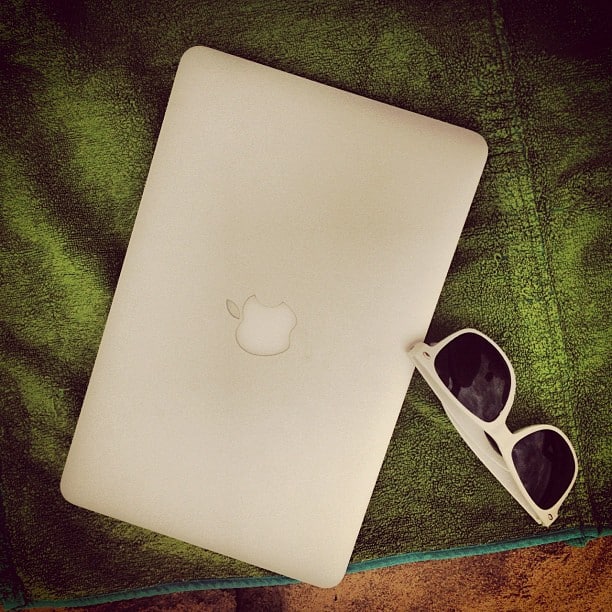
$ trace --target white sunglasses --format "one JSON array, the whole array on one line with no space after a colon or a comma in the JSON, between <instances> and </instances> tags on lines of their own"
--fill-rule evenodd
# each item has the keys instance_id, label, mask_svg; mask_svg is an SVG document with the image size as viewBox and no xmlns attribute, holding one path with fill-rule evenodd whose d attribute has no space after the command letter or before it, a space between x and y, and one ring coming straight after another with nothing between
<instances>
[{"instance_id":1,"label":"white sunglasses","mask_svg":"<svg viewBox=\"0 0 612 612\"><path fill-rule=\"evenodd\" d=\"M482 462L537 523L549 527L558 516L559 508L569 493L576 479L578 464L574 448L565 434L555 427L548 425L533 425L511 433L505 422L513 403L515 391L515 374L508 358L498 345L485 335L475 329L463 329L432 345L420 342L409 350L409 355L421 374L440 400L448 417L468 445Z\"/></svg>"}]
</instances>

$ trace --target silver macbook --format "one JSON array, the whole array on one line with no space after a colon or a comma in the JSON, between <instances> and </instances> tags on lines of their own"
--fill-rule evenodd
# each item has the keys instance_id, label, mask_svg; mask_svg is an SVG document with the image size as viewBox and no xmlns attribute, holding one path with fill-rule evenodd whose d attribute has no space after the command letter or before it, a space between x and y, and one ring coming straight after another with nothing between
<instances>
[{"instance_id":1,"label":"silver macbook","mask_svg":"<svg viewBox=\"0 0 612 612\"><path fill-rule=\"evenodd\" d=\"M75 504L318 586L331 587L343 578L413 371L406 349L425 336L487 156L486 142L476 133L203 47L193 47L181 59L119 281L61 482L63 497Z\"/></svg>"}]
</instances>

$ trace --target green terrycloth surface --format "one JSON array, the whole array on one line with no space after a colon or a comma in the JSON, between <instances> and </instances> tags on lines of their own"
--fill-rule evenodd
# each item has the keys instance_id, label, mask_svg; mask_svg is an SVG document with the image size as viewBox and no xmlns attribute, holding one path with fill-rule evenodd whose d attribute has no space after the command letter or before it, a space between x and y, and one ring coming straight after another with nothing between
<instances>
[{"instance_id":1,"label":"green terrycloth surface","mask_svg":"<svg viewBox=\"0 0 612 612\"><path fill-rule=\"evenodd\" d=\"M499 341L515 365L518 387L510 428L546 421L563 428L575 444L581 466L576 486L550 531L539 528L482 467L459 438L426 385L415 374L354 553L354 562L405 554L485 545L540 536L563 539L569 530L609 527L611 514L609 242L610 85L607 17L593 2L555 3L511 0L378 2L318 1L179 2L154 0L147 2L3 2L0 6L0 237L2 243L0 308L1 490L4 516L0 539L0 588L7 604L95 596L183 581L264 575L258 569L71 506L63 500L57 486L97 348L180 54L195 43L207 45L478 131L490 144L490 157L431 327L431 341L464 326L476 326Z\"/></svg>"}]
</instances>

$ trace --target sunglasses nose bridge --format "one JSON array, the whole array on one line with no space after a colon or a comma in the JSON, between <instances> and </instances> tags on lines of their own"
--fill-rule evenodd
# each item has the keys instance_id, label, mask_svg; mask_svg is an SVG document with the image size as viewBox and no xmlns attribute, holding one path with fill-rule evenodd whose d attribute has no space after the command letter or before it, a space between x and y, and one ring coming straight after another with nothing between
<instances>
[{"instance_id":1,"label":"sunglasses nose bridge","mask_svg":"<svg viewBox=\"0 0 612 612\"><path fill-rule=\"evenodd\" d=\"M479 421L480 426L484 432L489 441L494 447L500 455L511 452L513 446L515 442L514 435L506 425L505 417L501 414L492 422Z\"/></svg>"},{"instance_id":2,"label":"sunglasses nose bridge","mask_svg":"<svg viewBox=\"0 0 612 612\"><path fill-rule=\"evenodd\" d=\"M487 424L490 429L490 434L501 438L512 439L515 437L515 434L511 431L507 425L506 420L507 415L503 409L496 418L492 421Z\"/></svg>"}]
</instances>

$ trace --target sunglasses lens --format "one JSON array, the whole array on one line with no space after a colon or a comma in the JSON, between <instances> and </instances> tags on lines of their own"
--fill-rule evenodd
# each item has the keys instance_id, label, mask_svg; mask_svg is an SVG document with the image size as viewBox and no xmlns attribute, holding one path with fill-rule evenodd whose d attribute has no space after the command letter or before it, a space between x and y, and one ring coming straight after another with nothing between
<instances>
[{"instance_id":1,"label":"sunglasses lens","mask_svg":"<svg viewBox=\"0 0 612 612\"><path fill-rule=\"evenodd\" d=\"M514 446L512 452L512 458L519 477L528 493L535 503L542 509L548 509L555 505L568 489L576 472L576 466L572 452L566 440L554 430L545 429L537 431L522 438Z\"/></svg>"},{"instance_id":2,"label":"sunglasses lens","mask_svg":"<svg viewBox=\"0 0 612 612\"><path fill-rule=\"evenodd\" d=\"M491 422L497 418L506 404L511 385L510 371L506 362L498 350L485 338L477 334L467 332L454 339L442 349L435 358L434 366L438 375L449 390L469 411L484 421Z\"/></svg>"}]
</instances>

